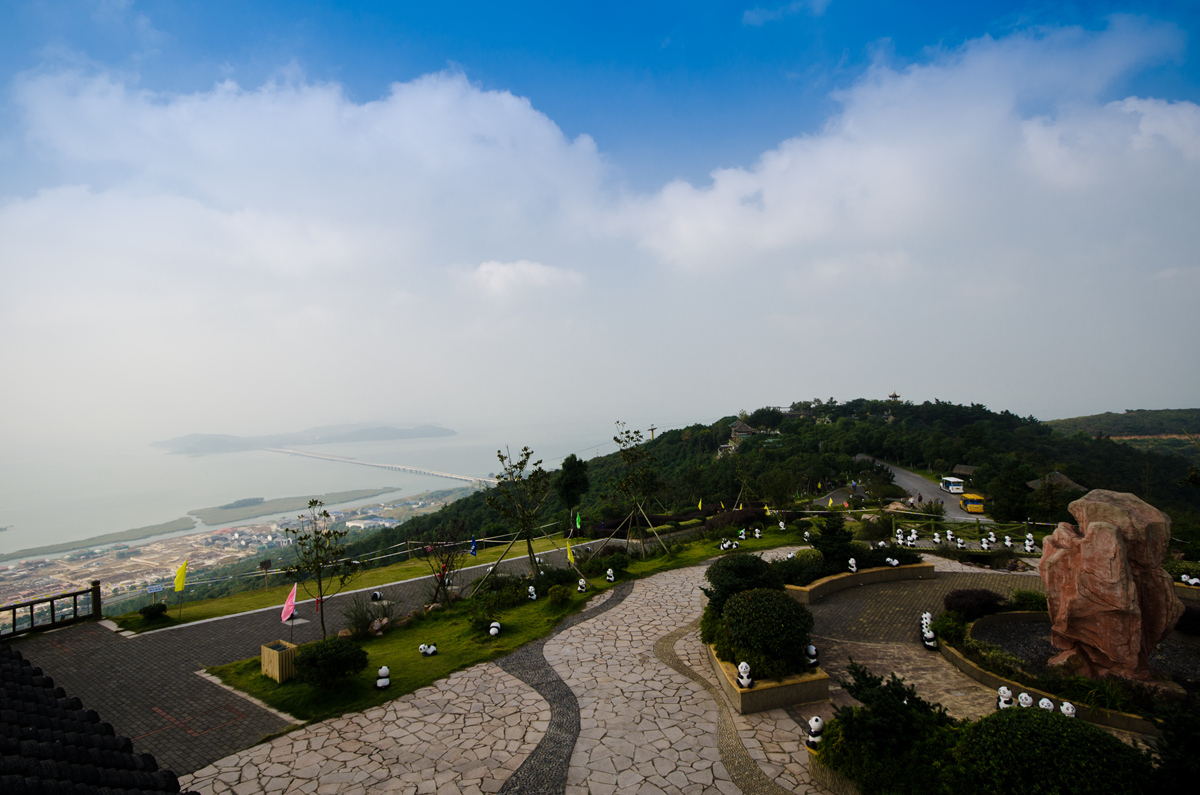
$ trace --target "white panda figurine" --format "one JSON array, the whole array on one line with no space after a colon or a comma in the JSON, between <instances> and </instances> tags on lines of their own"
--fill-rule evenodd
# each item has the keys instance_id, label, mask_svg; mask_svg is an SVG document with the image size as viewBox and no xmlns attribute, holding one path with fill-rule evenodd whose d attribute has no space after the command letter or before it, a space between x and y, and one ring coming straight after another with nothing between
<instances>
[{"instance_id":1,"label":"white panda figurine","mask_svg":"<svg viewBox=\"0 0 1200 795\"><path fill-rule=\"evenodd\" d=\"M809 733L805 743L809 748L816 749L819 745L824 726L824 723L820 716L815 716L809 720Z\"/></svg>"},{"instance_id":2,"label":"white panda figurine","mask_svg":"<svg viewBox=\"0 0 1200 795\"><path fill-rule=\"evenodd\" d=\"M390 686L390 671L387 666L383 666L378 669L375 687L380 690L385 689Z\"/></svg>"},{"instance_id":3,"label":"white panda figurine","mask_svg":"<svg viewBox=\"0 0 1200 795\"><path fill-rule=\"evenodd\" d=\"M427 648L426 644L420 644L418 651L423 655L425 654Z\"/></svg>"},{"instance_id":4,"label":"white panda figurine","mask_svg":"<svg viewBox=\"0 0 1200 795\"><path fill-rule=\"evenodd\" d=\"M1038 703L1038 707L1042 709L1050 712L1054 712L1054 706L1052 701L1048 698L1043 697Z\"/></svg>"},{"instance_id":5,"label":"white panda figurine","mask_svg":"<svg viewBox=\"0 0 1200 795\"><path fill-rule=\"evenodd\" d=\"M817 648L813 645L809 644L806 649L806 662L809 667L818 665L819 655Z\"/></svg>"},{"instance_id":6,"label":"white panda figurine","mask_svg":"<svg viewBox=\"0 0 1200 795\"><path fill-rule=\"evenodd\" d=\"M989 531L988 537L990 543L994 544L997 540L996 535L994 531Z\"/></svg>"},{"instance_id":7,"label":"white panda figurine","mask_svg":"<svg viewBox=\"0 0 1200 795\"><path fill-rule=\"evenodd\" d=\"M489 628L489 634L492 636L497 636L501 629L501 624L497 621L493 621Z\"/></svg>"},{"instance_id":8,"label":"white panda figurine","mask_svg":"<svg viewBox=\"0 0 1200 795\"><path fill-rule=\"evenodd\" d=\"M1033 699L1029 694L1022 692L1018 697L1018 703L1021 708L1031 708L1033 705Z\"/></svg>"},{"instance_id":9,"label":"white panda figurine","mask_svg":"<svg viewBox=\"0 0 1200 795\"><path fill-rule=\"evenodd\" d=\"M785 521L781 520L778 524L780 531L782 532L786 531L786 525Z\"/></svg>"},{"instance_id":10,"label":"white panda figurine","mask_svg":"<svg viewBox=\"0 0 1200 795\"><path fill-rule=\"evenodd\" d=\"M1004 545L1007 549L1011 549L1013 545L1012 542L1011 536L1005 535Z\"/></svg>"},{"instance_id":11,"label":"white panda figurine","mask_svg":"<svg viewBox=\"0 0 1200 795\"><path fill-rule=\"evenodd\" d=\"M1191 577L1186 583L1190 586L1200 586L1200 578L1195 577Z\"/></svg>"},{"instance_id":12,"label":"white panda figurine","mask_svg":"<svg viewBox=\"0 0 1200 795\"><path fill-rule=\"evenodd\" d=\"M1035 550L1035 546L1033 541L1027 539L1025 542L1024 549L1027 554L1032 554Z\"/></svg>"},{"instance_id":13,"label":"white panda figurine","mask_svg":"<svg viewBox=\"0 0 1200 795\"><path fill-rule=\"evenodd\" d=\"M761 529L755 527L754 532L754 538L757 539L761 539L762 537L762 533Z\"/></svg>"},{"instance_id":14,"label":"white panda figurine","mask_svg":"<svg viewBox=\"0 0 1200 795\"><path fill-rule=\"evenodd\" d=\"M956 539L957 549L964 550L966 546L964 541L961 537Z\"/></svg>"},{"instance_id":15,"label":"white panda figurine","mask_svg":"<svg viewBox=\"0 0 1200 795\"><path fill-rule=\"evenodd\" d=\"M746 531L747 530L743 529L739 532L739 536L738 536L740 540L746 540Z\"/></svg>"},{"instance_id":16,"label":"white panda figurine","mask_svg":"<svg viewBox=\"0 0 1200 795\"><path fill-rule=\"evenodd\" d=\"M882 549L886 547L886 543L882 540L878 542L877 547L877 548Z\"/></svg>"},{"instance_id":17,"label":"white panda figurine","mask_svg":"<svg viewBox=\"0 0 1200 795\"><path fill-rule=\"evenodd\" d=\"M946 538L948 543L954 540L955 536L952 530L946 530Z\"/></svg>"},{"instance_id":18,"label":"white panda figurine","mask_svg":"<svg viewBox=\"0 0 1200 795\"><path fill-rule=\"evenodd\" d=\"M1063 716L1069 718L1074 718L1076 713L1075 707L1069 702L1063 702L1060 706L1060 711Z\"/></svg>"},{"instance_id":19,"label":"white panda figurine","mask_svg":"<svg viewBox=\"0 0 1200 795\"><path fill-rule=\"evenodd\" d=\"M753 686L753 681L750 675L750 667L748 663L743 661L738 666L738 676L737 681L739 688L748 689Z\"/></svg>"},{"instance_id":20,"label":"white panda figurine","mask_svg":"<svg viewBox=\"0 0 1200 795\"><path fill-rule=\"evenodd\" d=\"M805 531L803 535L804 539L806 543L810 541L810 533L809 531Z\"/></svg>"},{"instance_id":21,"label":"white panda figurine","mask_svg":"<svg viewBox=\"0 0 1200 795\"><path fill-rule=\"evenodd\" d=\"M932 630L927 627L922 631L922 642L924 647L929 650L937 650L937 642L936 637Z\"/></svg>"},{"instance_id":22,"label":"white panda figurine","mask_svg":"<svg viewBox=\"0 0 1200 795\"><path fill-rule=\"evenodd\" d=\"M577 591L580 593L585 593L587 590L587 583L586 579L581 578L578 582L578 586Z\"/></svg>"},{"instance_id":23,"label":"white panda figurine","mask_svg":"<svg viewBox=\"0 0 1200 795\"><path fill-rule=\"evenodd\" d=\"M786 557L787 560L791 560L795 559L795 552L789 552Z\"/></svg>"},{"instance_id":24,"label":"white panda figurine","mask_svg":"<svg viewBox=\"0 0 1200 795\"><path fill-rule=\"evenodd\" d=\"M419 649L421 653L425 656L432 656L437 653L437 649L435 644L422 644Z\"/></svg>"},{"instance_id":25,"label":"white panda figurine","mask_svg":"<svg viewBox=\"0 0 1200 795\"><path fill-rule=\"evenodd\" d=\"M615 575L613 569L609 568L606 572L606 582L615 582Z\"/></svg>"},{"instance_id":26,"label":"white panda figurine","mask_svg":"<svg viewBox=\"0 0 1200 795\"><path fill-rule=\"evenodd\" d=\"M989 547L990 543L988 539L985 538L980 540L981 549L985 551L989 551Z\"/></svg>"},{"instance_id":27,"label":"white panda figurine","mask_svg":"<svg viewBox=\"0 0 1200 795\"><path fill-rule=\"evenodd\" d=\"M941 542L940 532L933 532L933 543L940 546Z\"/></svg>"},{"instance_id":28,"label":"white panda figurine","mask_svg":"<svg viewBox=\"0 0 1200 795\"><path fill-rule=\"evenodd\" d=\"M737 541L733 541L732 543L731 541L730 549L738 549L740 545Z\"/></svg>"},{"instance_id":29,"label":"white panda figurine","mask_svg":"<svg viewBox=\"0 0 1200 795\"><path fill-rule=\"evenodd\" d=\"M848 568L851 573L857 573L858 570L855 558L850 558L848 561Z\"/></svg>"},{"instance_id":30,"label":"white panda figurine","mask_svg":"<svg viewBox=\"0 0 1200 795\"><path fill-rule=\"evenodd\" d=\"M379 602L383 600L383 593L380 591L375 591L371 593L371 601L375 602Z\"/></svg>"},{"instance_id":31,"label":"white panda figurine","mask_svg":"<svg viewBox=\"0 0 1200 795\"><path fill-rule=\"evenodd\" d=\"M998 689L998 693L996 706L997 710L1007 709L1013 706L1013 700L1011 690L1007 686L1003 686Z\"/></svg>"},{"instance_id":32,"label":"white panda figurine","mask_svg":"<svg viewBox=\"0 0 1200 795\"><path fill-rule=\"evenodd\" d=\"M535 588L532 584L528 588L528 596L529 600L533 601L537 601L537 596Z\"/></svg>"}]
</instances>

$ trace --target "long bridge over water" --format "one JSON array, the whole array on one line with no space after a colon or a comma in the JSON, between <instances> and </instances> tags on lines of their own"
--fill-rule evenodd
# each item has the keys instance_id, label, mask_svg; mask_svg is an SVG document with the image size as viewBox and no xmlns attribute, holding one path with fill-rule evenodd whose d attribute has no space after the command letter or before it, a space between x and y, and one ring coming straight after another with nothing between
<instances>
[{"instance_id":1,"label":"long bridge over water","mask_svg":"<svg viewBox=\"0 0 1200 795\"><path fill-rule=\"evenodd\" d=\"M473 483L497 484L498 480L491 478L465 476L426 469L401 465L369 462L347 457L282 448L264 448L268 451L337 462L354 464L435 477L439 477Z\"/></svg>"}]
</instances>

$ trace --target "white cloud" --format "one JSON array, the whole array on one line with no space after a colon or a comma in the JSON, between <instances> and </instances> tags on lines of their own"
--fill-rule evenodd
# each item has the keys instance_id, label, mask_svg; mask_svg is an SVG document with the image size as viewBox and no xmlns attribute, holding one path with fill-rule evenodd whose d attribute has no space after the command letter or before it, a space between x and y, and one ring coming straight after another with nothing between
<instances>
[{"instance_id":1,"label":"white cloud","mask_svg":"<svg viewBox=\"0 0 1200 795\"><path fill-rule=\"evenodd\" d=\"M881 63L837 98L842 106L819 132L786 140L746 167L715 170L709 184L674 183L641 195L624 192L590 137L569 138L527 99L477 87L453 71L396 84L376 102L353 102L337 87L292 75L250 90L229 81L191 94L153 93L116 74L46 70L18 79L13 92L24 135L22 157L40 189L0 188L0 353L11 388L0 398L4 416L52 420L62 429L156 426L153 436L204 429L255 432L248 417L270 416L278 426L365 415L502 421L516 412L613 417L666 404L681 419L814 395L901 394L985 402L1027 413L1195 401L1200 373L1183 367L1199 282L1191 277L1200 237L1200 110L1193 103L1138 97L1109 101L1107 88L1129 71L1181 50L1175 30L1119 19L1107 31L1049 30L980 39L907 68ZM570 365L586 372L589 383L637 383L637 390L580 389L567 401L541 390ZM370 374L371 388L296 388L297 382ZM965 369L935 347L945 334L986 365ZM762 378L709 378L734 363ZM1119 380L1106 371L1118 360L1128 364Z\"/></svg>"},{"instance_id":2,"label":"white cloud","mask_svg":"<svg viewBox=\"0 0 1200 795\"><path fill-rule=\"evenodd\" d=\"M503 298L525 289L537 289L560 285L578 285L582 280L582 276L577 273L525 260L510 263L504 263L496 261L487 261L470 271L467 278L473 286L491 296Z\"/></svg>"}]
</instances>

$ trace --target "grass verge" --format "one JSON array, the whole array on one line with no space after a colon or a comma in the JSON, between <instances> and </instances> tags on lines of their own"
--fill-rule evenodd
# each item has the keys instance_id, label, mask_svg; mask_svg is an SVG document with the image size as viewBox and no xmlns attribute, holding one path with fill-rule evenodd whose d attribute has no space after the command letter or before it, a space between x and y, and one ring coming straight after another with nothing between
<instances>
[{"instance_id":1,"label":"grass verge","mask_svg":"<svg viewBox=\"0 0 1200 795\"><path fill-rule=\"evenodd\" d=\"M193 602L184 602L181 617L176 595L172 595L168 612L172 623L179 624L220 617L275 606L281 608L292 587L291 581L276 586ZM413 559L379 568L366 570L351 582L349 588L353 590L379 586L430 575L429 567L423 560ZM169 626L164 621L148 625L143 624L139 612L134 611L110 618L122 629L137 632ZM476 558L469 558L471 565L493 563L500 558L504 546L494 546L479 550ZM535 553L553 552L554 546L547 538L534 541ZM525 550L523 542L513 547L514 554L510 554L509 558L524 559ZM308 598L301 587L298 598L302 600ZM557 538L555 542L563 549L563 541ZM283 581L282 575L275 578Z\"/></svg>"},{"instance_id":2,"label":"grass verge","mask_svg":"<svg viewBox=\"0 0 1200 795\"><path fill-rule=\"evenodd\" d=\"M591 589L587 595L573 593L565 604L554 606L546 598L504 611L499 618L504 630L495 638L470 626L465 602L427 614L408 625L360 643L369 654L368 669L333 689L318 688L293 680L279 684L261 674L261 659L257 657L207 669L227 684L301 720L317 721L381 705L468 667L507 655L522 645L549 634L561 618L581 610L589 599L615 585L600 578L589 579ZM717 555L717 541L698 540L676 547L674 554L633 561L623 579L638 579L669 570L694 566ZM761 551L798 543L798 536L788 533L740 542L740 551ZM382 691L374 689L377 669L385 664L390 668L391 687ZM438 645L438 655L424 658L417 649L421 643Z\"/></svg>"}]
</instances>

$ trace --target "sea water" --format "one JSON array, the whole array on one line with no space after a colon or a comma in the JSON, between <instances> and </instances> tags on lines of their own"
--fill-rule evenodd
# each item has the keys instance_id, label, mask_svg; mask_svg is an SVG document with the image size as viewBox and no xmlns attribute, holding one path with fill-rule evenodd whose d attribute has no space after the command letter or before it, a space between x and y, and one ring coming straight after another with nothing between
<instances>
[{"instance_id":1,"label":"sea water","mask_svg":"<svg viewBox=\"0 0 1200 795\"><path fill-rule=\"evenodd\" d=\"M90 538L99 535L169 522L197 509L227 504L239 499L314 496L331 492L392 487L400 491L391 498L468 485L460 481L263 451L252 451L192 457L167 453L146 442L92 447L42 447L24 451L0 450L0 525L9 527L0 534L0 553ZM508 445L515 456L521 446L529 445L547 469L557 468L562 458L573 452L585 459L614 451L611 426L602 422L550 429L542 427L504 431L469 429L447 437L307 446L296 449L378 463L403 465L473 477L484 477L501 469L495 451Z\"/></svg>"}]
</instances>

